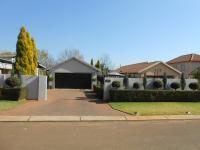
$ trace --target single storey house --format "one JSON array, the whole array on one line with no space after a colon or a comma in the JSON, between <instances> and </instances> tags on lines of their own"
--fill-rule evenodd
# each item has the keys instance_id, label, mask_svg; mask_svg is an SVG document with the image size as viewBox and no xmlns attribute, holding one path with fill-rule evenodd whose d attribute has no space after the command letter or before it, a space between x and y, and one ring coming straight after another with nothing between
<instances>
[{"instance_id":1,"label":"single storey house","mask_svg":"<svg viewBox=\"0 0 200 150\"><path fill-rule=\"evenodd\" d=\"M92 80L94 77L95 79L97 75L101 74L101 71L93 66L84 61L79 59L75 57L73 57L69 59L56 65L49 69L48 70L49 75L53 77L52 87L55 88L62 88L87 89L91 89L92 87Z\"/></svg>"},{"instance_id":2,"label":"single storey house","mask_svg":"<svg viewBox=\"0 0 200 150\"><path fill-rule=\"evenodd\" d=\"M168 64L175 68L183 73L184 73L185 77L189 78L190 77L192 76L192 73L195 69L200 68L200 55L196 54L186 54L188 55L183 55L173 59L167 62L167 64Z\"/></svg>"},{"instance_id":3,"label":"single storey house","mask_svg":"<svg viewBox=\"0 0 200 150\"><path fill-rule=\"evenodd\" d=\"M142 77L146 74L147 77L162 77L166 72L166 75L170 78L176 78L180 77L181 73L180 71L165 63L160 61L156 61L154 62L145 62L134 64L123 66L115 70L117 72L122 74L126 74L130 76L131 77L135 77L137 78Z\"/></svg>"}]
</instances>

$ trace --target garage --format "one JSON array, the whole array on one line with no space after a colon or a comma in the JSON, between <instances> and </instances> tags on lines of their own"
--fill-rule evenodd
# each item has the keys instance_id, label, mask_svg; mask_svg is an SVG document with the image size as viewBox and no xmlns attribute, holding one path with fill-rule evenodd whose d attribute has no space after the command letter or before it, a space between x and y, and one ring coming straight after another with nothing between
<instances>
[{"instance_id":1,"label":"garage","mask_svg":"<svg viewBox=\"0 0 200 150\"><path fill-rule=\"evenodd\" d=\"M55 88L63 88L80 89L91 89L91 74L89 73L55 73Z\"/></svg>"},{"instance_id":2,"label":"garage","mask_svg":"<svg viewBox=\"0 0 200 150\"><path fill-rule=\"evenodd\" d=\"M75 57L73 57L60 63L56 65L49 69L48 70L49 75L53 77L52 86L53 88L57 88L75 89L91 89L95 81L91 79L98 77L96 76L102 73L101 72L101 71L93 66L82 60Z\"/></svg>"}]
</instances>

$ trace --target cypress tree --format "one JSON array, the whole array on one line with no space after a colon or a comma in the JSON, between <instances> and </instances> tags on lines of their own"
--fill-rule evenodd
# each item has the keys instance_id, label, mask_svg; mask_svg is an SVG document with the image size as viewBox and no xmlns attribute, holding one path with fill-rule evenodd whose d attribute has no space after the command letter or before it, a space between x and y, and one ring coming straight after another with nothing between
<instances>
[{"instance_id":1,"label":"cypress tree","mask_svg":"<svg viewBox=\"0 0 200 150\"><path fill-rule=\"evenodd\" d=\"M146 89L147 81L146 73L145 72L143 79L143 85L144 89Z\"/></svg>"},{"instance_id":2,"label":"cypress tree","mask_svg":"<svg viewBox=\"0 0 200 150\"><path fill-rule=\"evenodd\" d=\"M34 38L31 38L30 34L26 31L25 27L22 27L18 36L18 38L16 46L16 60L14 66L14 70L16 74L29 75L34 75L36 74L37 66L37 51L35 43L33 39Z\"/></svg>"},{"instance_id":3,"label":"cypress tree","mask_svg":"<svg viewBox=\"0 0 200 150\"><path fill-rule=\"evenodd\" d=\"M100 65L99 59L95 65L96 68L100 69L101 66Z\"/></svg>"},{"instance_id":4,"label":"cypress tree","mask_svg":"<svg viewBox=\"0 0 200 150\"><path fill-rule=\"evenodd\" d=\"M94 66L93 65L93 59L91 59L90 65Z\"/></svg>"},{"instance_id":5,"label":"cypress tree","mask_svg":"<svg viewBox=\"0 0 200 150\"><path fill-rule=\"evenodd\" d=\"M167 81L167 75L168 74L164 73L163 78L163 82L164 86L163 84L164 89L166 89Z\"/></svg>"},{"instance_id":6,"label":"cypress tree","mask_svg":"<svg viewBox=\"0 0 200 150\"><path fill-rule=\"evenodd\" d=\"M184 78L184 73L182 73L181 76L181 89L184 90L186 85L185 76Z\"/></svg>"}]
</instances>

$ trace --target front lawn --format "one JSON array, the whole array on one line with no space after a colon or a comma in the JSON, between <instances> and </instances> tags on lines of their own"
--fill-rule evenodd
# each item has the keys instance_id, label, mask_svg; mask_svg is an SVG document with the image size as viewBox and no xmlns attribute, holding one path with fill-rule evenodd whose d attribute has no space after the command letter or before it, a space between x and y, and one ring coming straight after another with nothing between
<instances>
[{"instance_id":1,"label":"front lawn","mask_svg":"<svg viewBox=\"0 0 200 150\"><path fill-rule=\"evenodd\" d=\"M186 112L191 112L191 114L200 114L200 102L112 102L110 104L112 108L126 112L133 114L137 113L140 115L183 115L188 113Z\"/></svg>"},{"instance_id":2,"label":"front lawn","mask_svg":"<svg viewBox=\"0 0 200 150\"><path fill-rule=\"evenodd\" d=\"M13 101L5 100L0 100L0 111L2 111L12 109L22 104L24 104L26 100Z\"/></svg>"}]
</instances>

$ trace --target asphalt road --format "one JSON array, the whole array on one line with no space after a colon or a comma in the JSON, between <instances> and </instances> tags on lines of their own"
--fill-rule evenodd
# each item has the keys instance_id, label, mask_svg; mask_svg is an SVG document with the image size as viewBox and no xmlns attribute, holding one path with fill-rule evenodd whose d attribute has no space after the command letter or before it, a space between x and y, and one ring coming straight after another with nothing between
<instances>
[{"instance_id":1,"label":"asphalt road","mask_svg":"<svg viewBox=\"0 0 200 150\"><path fill-rule=\"evenodd\" d=\"M0 150L200 150L200 121L158 121L120 122L53 122L0 122Z\"/></svg>"}]
</instances>

